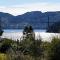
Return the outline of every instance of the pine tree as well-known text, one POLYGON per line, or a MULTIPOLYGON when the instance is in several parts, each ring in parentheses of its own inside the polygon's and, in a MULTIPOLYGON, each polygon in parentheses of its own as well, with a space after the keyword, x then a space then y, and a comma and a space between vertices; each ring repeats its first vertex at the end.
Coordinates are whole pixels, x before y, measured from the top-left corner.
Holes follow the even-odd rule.
POLYGON ((2 35, 3 31, 2 29, 1 18, 0 19, 0 37, 2 35))
POLYGON ((27 25, 29 26, 25 26, 23 33, 23 38, 29 38, 30 37, 35 38, 35 36, 32 26, 31 26, 27 25))

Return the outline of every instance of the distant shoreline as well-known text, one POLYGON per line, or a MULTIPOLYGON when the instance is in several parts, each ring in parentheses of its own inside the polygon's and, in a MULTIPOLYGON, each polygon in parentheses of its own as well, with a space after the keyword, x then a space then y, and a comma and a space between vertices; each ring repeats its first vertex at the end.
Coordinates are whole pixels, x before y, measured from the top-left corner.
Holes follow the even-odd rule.
MULTIPOLYGON (((21 37, 23 37, 23 30, 14 30, 16 31, 12 30, 8 30, 7 32, 7 30, 3 32, 2 37, 2 38, 6 38, 14 40, 18 40, 16 39, 20 40, 21 37)), ((49 33, 37 31, 33 31, 35 32, 35 39, 43 38, 41 39, 44 41, 51 41, 52 37, 56 37, 55 36, 60 38, 60 34, 58 33, 49 33)))

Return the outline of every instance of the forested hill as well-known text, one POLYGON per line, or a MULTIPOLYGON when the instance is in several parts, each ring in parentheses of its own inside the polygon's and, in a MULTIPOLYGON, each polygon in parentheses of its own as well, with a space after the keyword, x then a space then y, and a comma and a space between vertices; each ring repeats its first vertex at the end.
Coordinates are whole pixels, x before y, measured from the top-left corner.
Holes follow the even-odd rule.
POLYGON ((46 12, 42 13, 41 11, 31 11, 33 12, 28 12, 24 14, 16 16, 10 15, 12 14, 0 12, 0 17, 1 23, 3 28, 8 29, 18 29, 22 28, 26 25, 28 25, 26 24, 32 25, 33 28, 38 29, 46 29, 48 26, 48 21, 49 19, 49 26, 51 26, 55 23, 60 21, 60 11, 52 12, 46 12), (48 17, 49 17, 50 18, 48 18, 48 17))

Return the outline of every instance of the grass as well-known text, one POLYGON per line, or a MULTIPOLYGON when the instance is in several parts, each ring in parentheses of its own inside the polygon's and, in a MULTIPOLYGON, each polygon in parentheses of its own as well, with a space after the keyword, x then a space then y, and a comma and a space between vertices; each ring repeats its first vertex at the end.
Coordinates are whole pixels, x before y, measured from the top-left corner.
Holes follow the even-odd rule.
POLYGON ((7 54, 1 53, 0 54, 0 60, 8 60, 8 58, 9 58, 7 54))

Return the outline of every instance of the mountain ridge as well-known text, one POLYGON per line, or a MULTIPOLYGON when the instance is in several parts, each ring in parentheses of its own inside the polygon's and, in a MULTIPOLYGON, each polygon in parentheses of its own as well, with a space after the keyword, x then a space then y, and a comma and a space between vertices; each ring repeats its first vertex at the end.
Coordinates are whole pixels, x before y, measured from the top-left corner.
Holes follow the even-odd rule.
POLYGON ((59 22, 60 20, 60 11, 52 12, 46 12, 42 13, 41 11, 30 11, 32 12, 23 13, 25 14, 15 16, 11 14, 2 12, 0 12, 0 16, 1 20, 0 18, 2 25, 2 27, 5 29, 20 29, 24 28, 24 26, 29 24, 30 26, 31 24, 34 29, 47 29, 48 27, 48 16, 49 18, 49 24, 50 26, 54 24, 55 22, 59 22))

